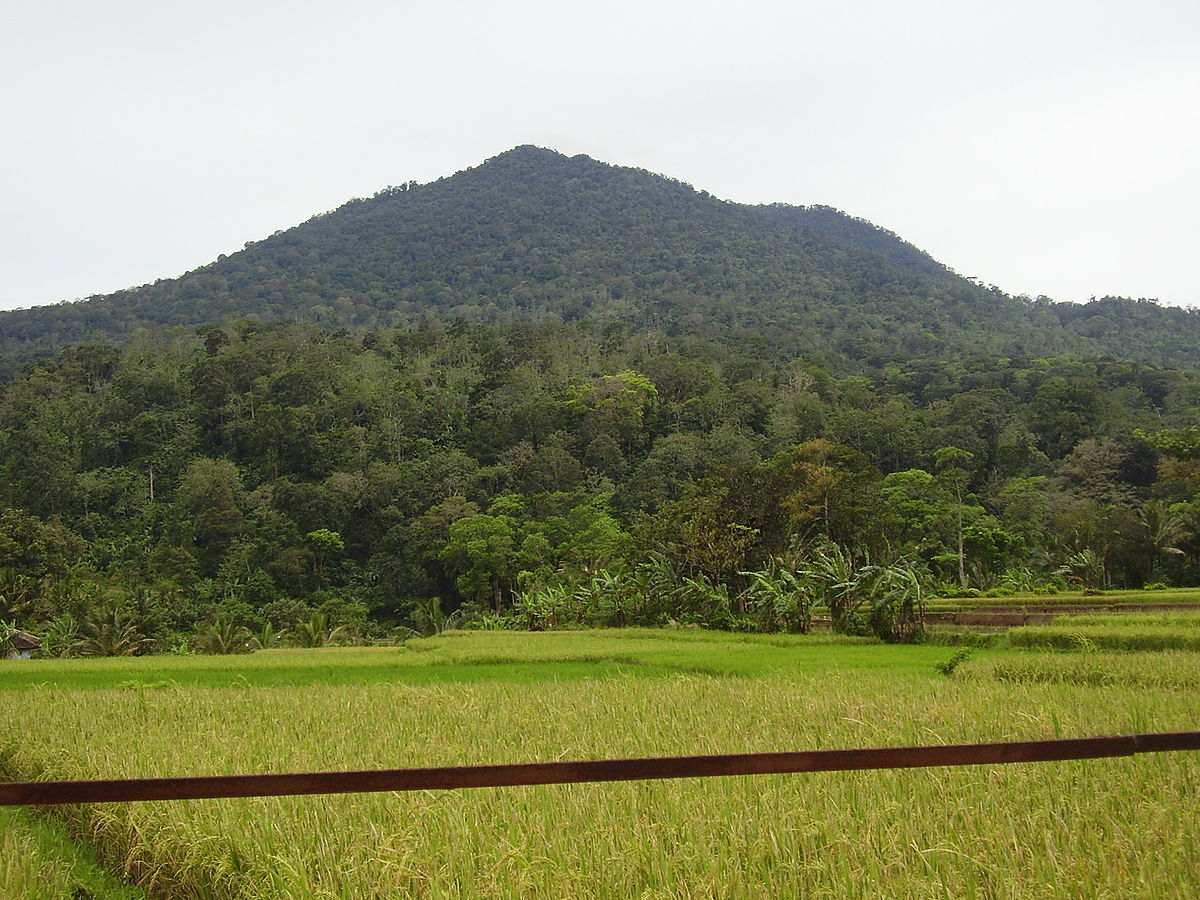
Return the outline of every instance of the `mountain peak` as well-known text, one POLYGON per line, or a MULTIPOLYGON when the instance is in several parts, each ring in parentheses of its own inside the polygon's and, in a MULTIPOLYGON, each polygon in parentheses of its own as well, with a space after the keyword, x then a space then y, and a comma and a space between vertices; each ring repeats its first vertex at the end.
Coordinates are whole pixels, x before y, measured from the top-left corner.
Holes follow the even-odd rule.
POLYGON ((538 171, 568 162, 572 159, 555 150, 525 143, 503 152, 486 160, 478 166, 468 171, 489 170, 510 170, 520 169, 532 171, 538 171))
POLYGON ((484 163, 508 159, 537 159, 541 160, 562 159, 567 159, 568 157, 556 150, 531 144, 518 145, 491 158, 484 163))
MULTIPOLYGON (((428 319, 462 319, 475 322, 611 320, 667 331, 742 336, 774 346, 783 354, 868 362, 964 350, 1008 354, 1026 353, 1034 316, 1021 301, 966 281, 891 233, 828 207, 752 206, 722 201, 670 177, 527 144, 503 152, 475 167, 424 185, 409 184, 345 205, 176 278, 75 303, 0 314, 0 373, 70 342, 123 339, 137 328, 205 325, 238 318, 285 319, 338 328, 413 327, 428 319), (980 333, 992 333, 986 348, 977 340, 980 333)), ((1194 357, 1193 329, 1180 329, 1178 345, 1163 349, 1162 361, 1194 357)), ((1063 335, 1043 343, 1051 349, 1074 345, 1063 335)))

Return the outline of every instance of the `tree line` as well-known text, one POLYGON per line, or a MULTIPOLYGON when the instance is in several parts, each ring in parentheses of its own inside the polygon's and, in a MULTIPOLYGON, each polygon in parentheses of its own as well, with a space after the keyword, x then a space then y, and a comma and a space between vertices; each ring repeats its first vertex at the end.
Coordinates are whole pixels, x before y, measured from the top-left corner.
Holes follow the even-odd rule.
POLYGON ((765 343, 742 343, 607 322, 486 325, 426 320, 413 327, 353 335, 306 325, 245 321, 164 336, 141 332, 123 347, 82 344, 27 368, 0 391, 0 618, 72 648, 108 629, 124 653, 189 646, 267 644, 287 633, 298 642, 435 630, 457 620, 528 627, 679 622, 731 628, 807 630, 817 615, 844 631, 907 641, 919 633, 920 601, 932 594, 1200 584, 1200 438, 1195 431, 1200 385, 1195 373, 1109 358, 909 358, 863 376, 765 343))

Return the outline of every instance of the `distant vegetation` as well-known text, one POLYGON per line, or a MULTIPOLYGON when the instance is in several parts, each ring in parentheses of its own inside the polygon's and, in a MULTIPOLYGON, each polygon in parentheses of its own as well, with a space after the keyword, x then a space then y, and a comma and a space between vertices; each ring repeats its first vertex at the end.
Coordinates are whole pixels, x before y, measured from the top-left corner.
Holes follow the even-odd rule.
POLYGON ((47 652, 133 653, 180 648, 219 650, 384 636, 394 628, 429 633, 459 622, 533 628, 684 623, 745 630, 807 631, 817 617, 841 631, 908 641, 919 637, 920 605, 929 597, 1200 584, 1199 380, 1192 371, 1071 357, 898 361, 876 377, 840 374, 806 358, 781 358, 756 347, 621 326, 439 323, 357 336, 297 325, 244 322, 167 341, 140 334, 124 347, 74 347, 23 372, 0 395, 0 618, 45 637, 47 652))

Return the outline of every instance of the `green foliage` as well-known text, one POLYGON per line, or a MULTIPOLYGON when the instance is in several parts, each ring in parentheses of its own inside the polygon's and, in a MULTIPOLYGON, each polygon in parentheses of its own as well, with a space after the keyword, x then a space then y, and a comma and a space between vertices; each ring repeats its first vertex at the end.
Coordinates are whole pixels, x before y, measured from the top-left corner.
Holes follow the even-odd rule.
POLYGON ((1086 589, 1096 589, 1102 587, 1106 582, 1106 576, 1103 561, 1092 549, 1087 548, 1069 556, 1059 570, 1059 574, 1066 576, 1071 581, 1082 586, 1086 589))
POLYGON ((959 666, 970 658, 973 654, 973 648, 969 647, 961 647, 947 659, 934 665, 935 670, 944 676, 951 677, 959 666))
POLYGON ((681 499, 664 504, 657 516, 642 520, 634 535, 635 542, 668 558, 676 570, 687 576, 701 577, 715 583, 729 580, 748 563, 747 556, 757 537, 757 529, 737 521, 731 521, 725 507, 730 488, 714 480, 708 480, 690 488, 681 499))
POLYGON ((305 534, 305 539, 313 546, 319 548, 320 552, 331 555, 345 551, 345 543, 337 532, 326 529, 319 529, 305 534))
POLYGON ((80 537, 55 518, 45 521, 14 509, 0 510, 0 570, 10 571, 27 577, 38 578, 65 574, 81 553, 84 545, 80 537))
POLYGON ((249 653, 258 648, 258 641, 249 629, 235 622, 231 617, 219 616, 213 623, 198 634, 192 643, 196 650, 202 653, 222 655, 249 653))
POLYGON ((69 613, 64 613, 45 625, 42 635, 42 653, 49 657, 68 657, 74 655, 80 640, 79 625, 74 616, 69 613))
POLYGON ((282 637, 281 633, 271 622, 266 622, 253 635, 251 645, 252 649, 270 649, 276 647, 281 643, 282 637))
POLYGON ((328 614, 319 611, 313 613, 307 621, 299 622, 290 632, 290 640, 293 646, 305 648, 317 648, 337 645, 346 642, 350 637, 349 629, 344 625, 331 625, 328 614))
POLYGON ((873 509, 877 508, 880 473, 864 454, 850 447, 822 439, 807 442, 776 454, 769 464, 781 479, 782 505, 788 513, 792 532, 803 538, 822 539, 842 545, 860 546, 869 543, 873 509))
POLYGON ((859 576, 870 599, 871 606, 869 619, 872 634, 890 643, 919 643, 924 637, 924 590, 921 573, 903 562, 889 565, 864 567, 859 576))
POLYGON ((11 641, 19 632, 15 625, 10 622, 0 619, 0 651, 6 654, 12 648, 11 641))
POLYGON ((1193 425, 1184 427, 1163 429, 1152 432, 1141 429, 1134 429, 1134 436, 1149 443, 1159 452, 1183 460, 1200 460, 1200 429, 1193 425))
MULTIPOLYGON (((869 355, 853 362, 825 344, 780 344, 787 322, 762 324, 727 300, 736 331, 606 318, 599 298, 589 318, 480 324, 473 311, 448 324, 431 317, 362 337, 305 324, 231 320, 193 335, 139 336, 122 350, 96 345, 71 348, 18 374, 0 398, 0 615, 31 631, 70 616, 82 624, 113 605, 160 648, 178 647, 221 617, 282 633, 322 610, 359 637, 383 636, 396 628, 437 629, 431 597, 446 617, 488 607, 494 624, 527 621, 534 627, 676 622, 742 630, 832 628, 916 640, 920 605, 929 589, 974 597, 1066 589, 1067 582, 1097 590, 1200 583, 1200 472, 1188 457, 1187 429, 1200 410, 1200 381, 1193 372, 1063 354, 1038 343, 1044 356, 869 355), (917 575, 920 590, 881 573, 896 559, 917 575)), ((603 290, 618 305, 649 288, 623 275, 603 290)), ((865 347, 886 338, 843 323, 845 344, 865 347)), ((708 321, 701 303, 686 321, 708 321)))
POLYGON ((84 623, 79 632, 80 637, 72 649, 73 653, 88 657, 96 656, 109 657, 139 655, 152 649, 153 641, 142 634, 133 618, 117 606, 97 610, 96 617, 84 623))
POLYGON ((519 567, 518 563, 520 527, 516 520, 506 515, 477 514, 452 523, 449 530, 449 540, 441 555, 446 562, 461 593, 470 599, 492 603, 496 612, 500 612, 506 595, 511 592, 519 567))
POLYGON ((321 528, 307 533, 304 538, 306 543, 313 551, 313 566, 317 587, 325 587, 328 582, 328 566, 347 549, 344 541, 339 533, 325 528, 321 528))
POLYGON ((865 624, 858 614, 868 598, 865 591, 861 590, 864 584, 858 563, 840 545, 833 543, 821 543, 810 548, 799 572, 815 590, 822 605, 829 610, 833 631, 848 634, 865 634, 865 624))
POLYGON ((756 616, 759 628, 764 631, 782 631, 806 634, 811 630, 815 600, 814 587, 802 576, 797 574, 786 560, 777 558, 772 560, 768 568, 764 570, 739 573, 752 581, 740 598, 744 611, 756 616))
POLYGON ((449 614, 445 612, 442 599, 435 596, 421 599, 415 602, 411 616, 417 633, 426 636, 438 635, 449 628, 455 627, 458 617, 456 613, 449 614))

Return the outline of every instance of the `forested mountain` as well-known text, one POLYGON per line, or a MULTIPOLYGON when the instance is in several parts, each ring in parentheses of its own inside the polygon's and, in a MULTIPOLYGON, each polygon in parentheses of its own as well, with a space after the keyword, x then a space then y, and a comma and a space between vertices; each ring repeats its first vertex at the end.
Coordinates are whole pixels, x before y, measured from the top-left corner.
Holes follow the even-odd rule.
POLYGON ((719 627, 806 630, 818 605, 839 629, 909 640, 920 630, 912 599, 933 592, 1058 590, 1067 585, 1200 584, 1200 395, 1195 314, 1112 298, 1081 306, 1011 298, 961 278, 895 236, 831 209, 731 205, 659 176, 521 147, 464 174, 358 201, 175 280, 75 304, 3 315, 6 352, 36 356, 0 387, 0 623, 37 631, 57 653, 248 645, 238 629, 317 643, 342 629, 378 636, 393 628, 437 629, 451 614, 488 625, 651 624, 675 620, 719 627))
POLYGON ((428 318, 494 324, 514 321, 619 322, 672 335, 690 333, 756 344, 774 356, 807 356, 840 371, 870 371, 912 356, 1112 354, 1160 365, 1200 365, 1200 316, 1120 299, 1082 306, 1017 299, 960 277, 891 233, 826 207, 750 206, 728 203, 669 178, 526 146, 506 152, 473 169, 424 185, 409 183, 348 204, 177 278, 71 304, 0 313, 0 374, 10 375, 21 363, 73 343, 122 340, 135 329, 214 324, 249 317, 357 330, 412 326, 428 318))

